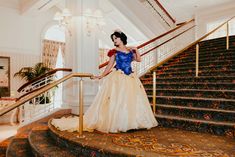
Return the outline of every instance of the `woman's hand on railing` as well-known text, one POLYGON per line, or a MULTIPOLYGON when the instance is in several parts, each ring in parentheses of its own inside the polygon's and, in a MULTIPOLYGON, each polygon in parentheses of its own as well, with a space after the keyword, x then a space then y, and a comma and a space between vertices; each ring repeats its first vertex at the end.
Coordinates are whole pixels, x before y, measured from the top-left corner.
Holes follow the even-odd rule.
POLYGON ((102 79, 104 77, 102 76, 92 76, 89 78, 94 79, 102 79))
POLYGON ((141 57, 137 47, 129 47, 129 48, 134 54, 134 60, 138 62, 141 62, 141 57))

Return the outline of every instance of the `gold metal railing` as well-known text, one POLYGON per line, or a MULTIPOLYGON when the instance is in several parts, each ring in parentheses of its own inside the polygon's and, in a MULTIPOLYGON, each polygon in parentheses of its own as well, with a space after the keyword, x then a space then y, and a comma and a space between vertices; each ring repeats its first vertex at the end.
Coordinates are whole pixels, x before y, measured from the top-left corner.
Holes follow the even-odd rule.
POLYGON ((210 35, 212 34, 225 25, 226 25, 226 48, 228 51, 229 47, 229 22, 235 18, 235 16, 232 17, 214 29, 200 38, 194 42, 185 47, 177 52, 172 56, 169 57, 160 62, 156 65, 152 67, 149 71, 149 72, 153 71, 153 96, 152 94, 153 100, 153 112, 155 115, 156 111, 156 78, 156 72, 152 70, 154 70, 157 67, 163 64, 168 61, 172 58, 188 49, 189 48, 195 45, 196 45, 196 57, 195 72, 195 76, 198 77, 199 69, 199 42, 200 42, 206 38, 210 35))
POLYGON ((79 85, 79 137, 81 137, 83 132, 83 82, 82 78, 87 77, 91 77, 94 75, 87 73, 73 73, 68 75, 67 75, 64 77, 42 88, 41 89, 23 97, 20 99, 15 103, 1 110, 0 111, 0 116, 1 116, 11 111, 16 108, 20 107, 22 105, 26 102, 29 101, 35 97, 36 97, 41 94, 51 89, 61 83, 69 79, 74 77, 78 77, 80 78, 79 85))
POLYGON ((199 49, 200 51, 199 42, 200 42, 206 38, 210 35, 214 33, 218 30, 225 25, 227 26, 226 29, 226 48, 228 51, 229 47, 229 22, 235 18, 235 16, 233 16, 233 17, 223 23, 214 29, 210 32, 206 34, 194 42, 185 48, 193 47, 192 46, 196 45, 196 59, 195 76, 198 77, 199 67, 199 49))
POLYGON ((156 114, 156 73, 154 70, 153 75, 153 91, 152 102, 153 112, 155 116, 156 114))

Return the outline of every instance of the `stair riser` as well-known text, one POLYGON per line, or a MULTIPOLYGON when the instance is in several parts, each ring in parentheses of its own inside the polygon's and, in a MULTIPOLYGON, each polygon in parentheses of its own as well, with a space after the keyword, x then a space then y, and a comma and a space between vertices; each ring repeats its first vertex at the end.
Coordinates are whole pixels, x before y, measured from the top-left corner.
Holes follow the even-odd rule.
POLYGON ((161 107, 157 106, 156 108, 157 114, 160 114, 174 116, 179 116, 192 119, 209 120, 218 121, 231 122, 235 122, 235 117, 234 115, 235 113, 229 113, 219 112, 211 111, 195 110, 181 109, 169 108, 161 107))
MULTIPOLYGON (((208 63, 208 62, 213 64, 214 63, 219 61, 220 63, 221 61, 221 64, 227 63, 228 60, 235 61, 235 56, 219 56, 217 57, 210 57, 212 58, 208 57, 202 58, 199 57, 199 63, 205 64, 205 62, 208 63)), ((172 66, 176 65, 187 64, 191 64, 196 62, 196 58, 194 57, 192 58, 187 58, 181 59, 178 61, 172 61, 168 62, 168 65, 172 65, 172 66)), ((216 65, 215 63, 214 65, 216 65)))
MULTIPOLYGON (((164 83, 177 82, 181 83, 188 82, 196 83, 200 82, 209 83, 209 82, 213 83, 217 82, 218 83, 222 82, 231 83, 234 81, 235 83, 235 77, 226 77, 216 78, 212 77, 208 78, 203 78, 197 77, 199 78, 177 78, 179 79, 175 78, 158 78, 156 79, 156 83, 164 83)), ((142 83, 145 84, 145 83, 148 84, 152 84, 152 80, 154 80, 150 77, 148 78, 141 78, 142 83)))
MULTIPOLYGON (((224 37, 220 37, 218 38, 210 39, 201 41, 200 44, 201 45, 207 45, 209 43, 210 44, 211 43, 226 42, 226 38, 224 37)), ((231 36, 229 36, 230 42, 235 41, 235 36, 233 35, 231 36)))
MULTIPOLYGON (((222 71, 202 71, 200 72, 199 70, 198 76, 234 76, 235 74, 235 72, 231 72, 230 70, 226 70, 222 71)), ((161 74, 161 73, 156 74, 158 79, 159 76, 160 77, 183 77, 181 76, 190 77, 195 77, 196 75, 197 74, 193 71, 191 72, 187 72, 175 73, 171 72, 173 73, 165 73, 161 74)))
MULTIPOLYGON (((214 52, 222 51, 226 52, 233 51, 235 49, 235 45, 230 44, 230 46, 228 50, 226 49, 226 45, 224 45, 220 44, 219 46, 218 44, 218 47, 214 45, 208 46, 210 47, 199 46, 199 53, 203 52, 202 53, 204 54, 206 52, 216 51, 214 52)), ((183 51, 188 53, 186 54, 192 54, 196 52, 196 45, 194 48, 189 50, 188 50, 183 51)))
MULTIPOLYGON (((222 60, 216 61, 212 60, 212 61, 203 62, 199 62, 199 69, 201 65, 202 66, 207 66, 212 65, 219 66, 217 65, 224 66, 233 65, 235 61, 235 60, 220 61, 222 60)), ((195 67, 195 62, 192 62, 188 63, 168 63, 163 66, 172 67, 170 66, 177 67, 182 67, 180 68, 187 67, 195 67)))
POLYGON ((33 155, 32 151, 27 138, 13 138, 9 146, 8 147, 6 154, 7 157, 32 157, 33 155))
MULTIPOLYGON (((213 61, 211 60, 215 61, 219 60, 220 61, 225 60, 226 63, 226 60, 235 60, 235 54, 233 55, 228 54, 230 55, 218 56, 209 57, 211 56, 206 56, 200 57, 199 55, 199 62, 204 62, 213 61)), ((180 59, 181 60, 176 63, 183 63, 194 62, 196 61, 196 57, 194 56, 190 57, 188 57, 180 59)), ((171 63, 176 61, 170 61, 172 62, 168 62, 171 63)))
POLYGON ((79 143, 73 144, 75 143, 66 140, 61 137, 58 136, 51 131, 49 131, 50 136, 57 142, 60 146, 68 148, 72 154, 81 156, 82 157, 91 157, 95 155, 95 156, 100 157, 98 156, 107 157, 105 156, 109 157, 113 156, 122 157, 130 157, 126 155, 125 154, 117 153, 108 153, 104 151, 102 151, 92 148, 88 146, 84 146, 77 144, 79 143))
MULTIPOLYGON (((213 54, 212 52, 218 53, 219 52, 224 52, 222 53, 230 52, 234 52, 235 48, 235 46, 230 47, 227 51, 226 46, 221 46, 219 47, 210 47, 204 48, 200 47, 199 50, 199 54, 201 54, 205 55, 211 53, 209 54, 213 54)), ((194 54, 196 53, 196 49, 193 49, 188 51, 186 50, 185 52, 190 55, 194 54)))
POLYGON ((163 118, 157 118, 157 120, 161 126, 165 127, 174 128, 178 128, 191 131, 195 131, 200 132, 209 133, 217 135, 226 135, 231 137, 231 136, 235 137, 234 129, 233 127, 225 126, 215 125, 211 124, 199 123, 184 121, 178 120, 174 120, 163 118))
MULTIPOLYGON (((224 101, 219 101, 203 100, 181 99, 174 99, 160 98, 156 98, 156 104, 163 104, 167 105, 168 104, 173 105, 177 105, 191 107, 199 107, 204 108, 219 109, 230 110, 235 111, 235 107, 234 102, 224 101)), ((149 97, 149 100, 151 104, 152 102, 152 97, 149 97)))
MULTIPOLYGON (((233 50, 229 50, 225 51, 227 50, 210 51, 199 51, 199 59, 202 58, 213 57, 228 56, 233 57, 235 54, 235 49, 233 50)), ((186 53, 176 57, 174 58, 180 58, 184 59, 191 58, 195 58, 196 56, 196 52, 192 52, 190 53, 186 52, 186 53)))
MULTIPOLYGON (((205 84, 207 83, 203 84, 188 84, 190 85, 184 84, 180 84, 180 83, 178 84, 157 84, 156 87, 162 89, 204 89, 223 90, 227 89, 228 90, 235 90, 235 84, 205 84)), ((152 84, 149 84, 145 86, 148 88, 152 88, 152 84)))
MULTIPOLYGON (((235 74, 235 70, 227 69, 226 68, 218 70, 214 70, 213 68, 209 68, 205 69, 199 69, 199 75, 200 73, 202 74, 207 73, 205 74, 210 73, 215 74, 220 73, 218 74, 223 73, 228 74, 232 73, 230 74, 235 74)), ((162 72, 158 72, 155 74, 159 75, 166 75, 169 74, 174 75, 189 74, 195 74, 195 70, 193 69, 194 70, 182 71, 184 70, 168 71, 164 71, 164 73, 162 74, 162 72)), ((214 76, 213 74, 212 76, 214 76)))
MULTIPOLYGON (((212 70, 216 71, 215 70, 217 71, 220 70, 235 70, 235 65, 226 65, 224 66, 221 65, 217 66, 209 66, 199 67, 200 72, 201 71, 212 70)), ((181 68, 177 68, 173 66, 172 67, 166 68, 163 70, 159 70, 155 72, 158 73, 162 71, 164 71, 164 73, 179 72, 184 72, 195 71, 195 67, 191 66, 193 67, 181 68)))
MULTIPOLYGON (((235 122, 235 118, 234 114, 221 112, 223 113, 218 112, 218 109, 231 110, 235 111, 235 95, 232 91, 226 92, 218 91, 221 90, 235 90, 235 36, 230 38, 230 46, 229 50, 226 50, 226 38, 222 38, 210 41, 199 43, 199 75, 196 79, 195 65, 196 57, 195 58, 196 53, 195 46, 192 47, 155 69, 157 75, 156 78, 156 95, 157 93, 156 103, 160 105, 172 105, 179 106, 179 108, 173 108, 161 106, 157 107, 158 116, 166 115, 197 120, 218 121, 222 121, 235 122), (178 109, 184 106, 189 107, 207 108, 213 111, 199 111, 191 109, 178 109), (202 89, 201 91, 183 91, 179 89, 202 89), (204 89, 211 90, 219 90, 217 91, 203 91, 204 89), (169 90, 171 89, 177 89, 179 90, 169 90)), ((170 120, 170 118, 161 118, 159 119, 161 125, 161 119, 163 119, 162 124, 166 126, 170 126, 188 129, 188 125, 191 125, 191 130, 198 131, 205 130, 203 131, 223 135, 226 131, 229 133, 233 127, 223 126, 218 126, 218 124, 205 124, 196 128, 194 123, 178 120, 170 120)), ((150 103, 152 103, 152 72, 142 77, 142 81, 148 95, 150 103)))
MULTIPOLYGON (((235 99, 235 92, 226 92, 214 91, 208 92, 210 91, 172 91, 168 90, 168 91, 166 90, 162 91, 156 90, 157 97, 158 96, 175 96, 192 97, 197 97, 214 98, 220 98, 231 99, 235 99)), ((147 94, 150 95, 154 92, 151 90, 146 90, 147 94)))
MULTIPOLYGON (((200 43, 199 45, 199 49, 216 49, 221 48, 226 49, 226 43, 227 45, 226 40, 226 39, 222 41, 215 41, 210 43, 210 42, 204 44, 200 43)), ((233 48, 235 47, 234 43, 235 43, 234 39, 230 39, 229 46, 229 48, 233 48)), ((196 45, 194 45, 194 46, 188 49, 188 51, 191 51, 196 49, 196 45)))

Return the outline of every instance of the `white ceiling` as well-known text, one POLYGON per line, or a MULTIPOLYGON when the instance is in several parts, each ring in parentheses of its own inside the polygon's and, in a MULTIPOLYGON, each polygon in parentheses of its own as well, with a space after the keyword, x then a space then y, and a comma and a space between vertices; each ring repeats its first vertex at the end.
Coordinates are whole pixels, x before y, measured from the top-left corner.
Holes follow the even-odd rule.
MULTIPOLYGON (((224 5, 227 3, 235 2, 235 0, 158 0, 176 21, 176 23, 179 23, 187 21, 193 18, 195 14, 198 10, 209 9, 213 7, 224 5)), ((114 29, 119 28, 124 31, 129 33, 130 41, 134 43, 141 42, 147 38, 146 34, 143 34, 143 32, 139 31, 137 27, 126 18, 124 17, 123 13, 118 11, 110 2, 117 0, 99 0, 101 8, 104 14, 108 25, 104 26, 103 32, 109 35, 114 29), (126 25, 120 25, 120 23, 124 24, 126 25)), ((0 6, 19 9, 22 14, 31 14, 35 11, 39 12, 40 11, 45 11, 56 5, 58 8, 63 9, 65 6, 65 0, 0 0, 0 6), (47 7, 40 7, 45 5, 47 7), (49 2, 51 4, 46 4, 49 2), (39 10, 38 8, 43 8, 39 10)), ((137 1, 133 0, 133 3, 137 1)), ((139 0, 144 1, 146 0, 139 0)))
POLYGON ((180 23, 192 19, 197 11, 200 10, 210 9, 210 8, 218 6, 223 5, 230 2, 234 2, 235 0, 158 0, 169 13, 175 20, 176 18, 176 23, 180 23))
POLYGON ((19 8, 20 2, 20 0, 0 0, 0 6, 12 8, 19 8))

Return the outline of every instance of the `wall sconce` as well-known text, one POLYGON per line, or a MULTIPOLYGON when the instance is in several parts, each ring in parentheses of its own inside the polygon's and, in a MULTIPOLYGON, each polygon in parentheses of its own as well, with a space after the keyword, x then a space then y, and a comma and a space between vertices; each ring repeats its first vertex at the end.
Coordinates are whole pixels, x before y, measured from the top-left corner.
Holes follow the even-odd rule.
POLYGON ((69 33, 71 37, 71 32, 68 27, 70 20, 72 16, 71 11, 70 13, 69 9, 65 8, 62 12, 56 12, 56 14, 55 14, 53 19, 56 21, 58 21, 60 27, 64 27, 69 33))
POLYGON ((95 10, 93 13, 91 9, 86 9, 85 13, 83 14, 86 19, 86 23, 87 35, 90 36, 92 31, 93 31, 97 28, 101 29, 103 25, 104 26, 105 24, 104 19, 101 11, 99 10, 95 10))

